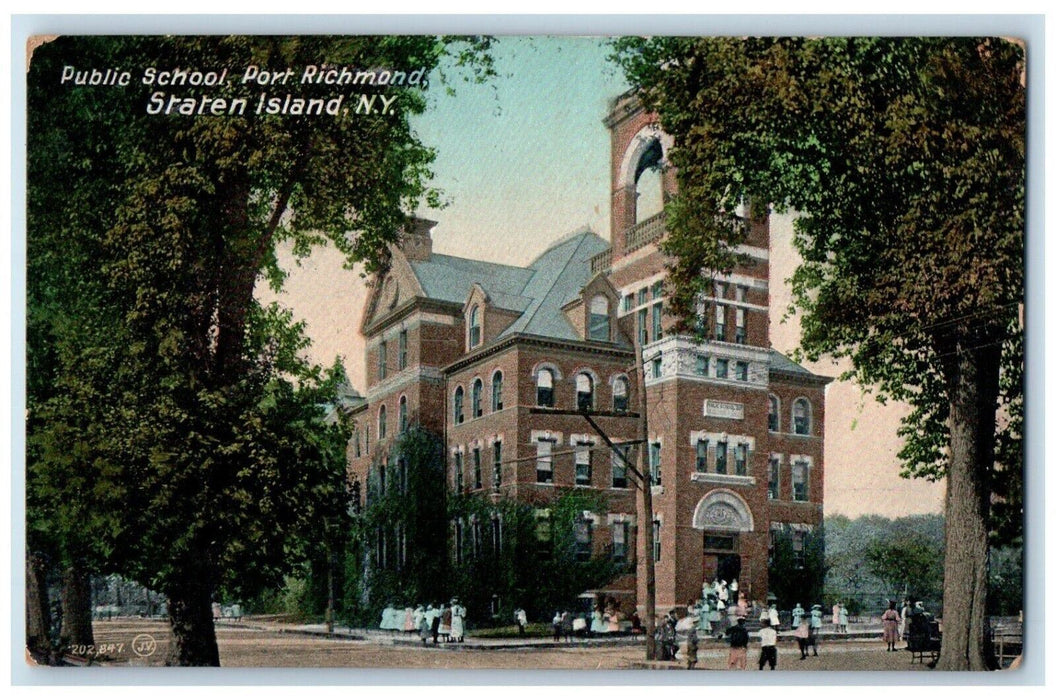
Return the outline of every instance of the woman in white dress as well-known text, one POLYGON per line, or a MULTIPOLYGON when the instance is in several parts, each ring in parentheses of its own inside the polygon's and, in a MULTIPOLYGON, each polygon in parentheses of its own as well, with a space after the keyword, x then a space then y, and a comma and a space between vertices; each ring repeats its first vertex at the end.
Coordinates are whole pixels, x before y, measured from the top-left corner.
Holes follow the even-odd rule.
POLYGON ((451 629, 450 633, 451 637, 454 641, 460 642, 464 642, 464 621, 466 613, 466 609, 462 606, 457 598, 452 599, 451 616, 451 629))

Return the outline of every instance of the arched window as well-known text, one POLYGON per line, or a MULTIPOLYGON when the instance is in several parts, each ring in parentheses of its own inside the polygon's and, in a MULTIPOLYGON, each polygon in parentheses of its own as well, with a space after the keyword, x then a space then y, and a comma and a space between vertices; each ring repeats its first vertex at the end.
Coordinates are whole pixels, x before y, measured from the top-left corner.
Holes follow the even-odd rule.
POLYGON ((591 300, 589 310, 589 328, 588 337, 591 340, 604 341, 610 341, 610 335, 609 303, 607 298, 601 295, 597 295, 591 300))
POLYGON ((628 383, 625 378, 619 377, 613 383, 613 410, 619 412, 624 412, 628 410, 628 383))
POLYGON ((537 390, 537 405, 543 407, 553 407, 553 374, 551 370, 547 369, 539 369, 536 380, 537 390))
POLYGON ((636 223, 639 223, 661 212, 664 207, 661 165, 663 153, 659 140, 653 140, 642 155, 637 167, 636 178, 636 223))
POLYGON ((804 398, 798 398, 793 404, 793 430, 796 435, 811 435, 811 411, 809 402, 804 398))
POLYGON ((472 416, 475 418, 482 416, 482 382, 479 378, 474 381, 472 388, 472 416))
POLYGON ((464 400, 464 393, 463 388, 460 386, 456 388, 454 395, 454 407, 453 416, 455 425, 461 424, 464 420, 464 414, 463 410, 464 400))
POLYGON ((594 386, 592 377, 587 372, 581 372, 576 378, 577 403, 576 403, 578 410, 592 410, 594 406, 593 394, 594 392, 594 386))
POLYGON ((473 348, 480 344, 481 340, 481 333, 479 313, 479 307, 474 305, 470 311, 469 326, 469 347, 473 348))
POLYGON ((774 395, 770 394, 769 399, 768 430, 772 432, 779 432, 780 428, 780 406, 778 398, 774 395))
POLYGON ((498 411, 503 409, 503 401, 502 397, 503 383, 503 375, 501 371, 494 372, 492 379, 492 411, 498 411))
POLYGON ((399 400, 399 409, 398 418, 399 432, 402 433, 406 432, 408 425, 408 418, 407 401, 406 396, 401 396, 399 400))
POLYGON ((386 436, 386 408, 384 404, 379 408, 378 419, 378 433, 379 439, 384 439, 386 436))

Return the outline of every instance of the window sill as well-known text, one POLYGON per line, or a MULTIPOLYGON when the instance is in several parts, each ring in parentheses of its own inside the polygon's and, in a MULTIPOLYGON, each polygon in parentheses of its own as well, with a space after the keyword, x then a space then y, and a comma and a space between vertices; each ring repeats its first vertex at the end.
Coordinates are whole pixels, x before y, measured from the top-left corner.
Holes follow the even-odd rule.
POLYGON ((695 482, 720 484, 740 486, 753 486, 757 483, 755 477, 737 475, 700 472, 694 472, 691 476, 691 481, 695 482))

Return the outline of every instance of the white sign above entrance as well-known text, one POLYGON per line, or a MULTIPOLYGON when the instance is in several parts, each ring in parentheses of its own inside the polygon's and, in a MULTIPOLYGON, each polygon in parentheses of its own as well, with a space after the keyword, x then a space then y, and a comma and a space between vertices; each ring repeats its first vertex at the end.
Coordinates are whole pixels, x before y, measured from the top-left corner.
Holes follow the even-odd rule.
POLYGON ((710 417, 743 420, 744 416, 744 405, 740 403, 714 400, 709 399, 704 401, 703 406, 703 416, 710 417))

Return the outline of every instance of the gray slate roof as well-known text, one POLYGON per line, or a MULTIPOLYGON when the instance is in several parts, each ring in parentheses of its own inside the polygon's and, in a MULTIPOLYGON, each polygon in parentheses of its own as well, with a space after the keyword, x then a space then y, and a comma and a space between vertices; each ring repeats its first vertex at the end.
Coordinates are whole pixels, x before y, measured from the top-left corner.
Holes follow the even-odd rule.
POLYGON ((771 370, 813 377, 820 376, 813 373, 776 350, 770 349, 771 363, 771 370))
POLYGON ((499 339, 518 333, 570 340, 580 339, 560 308, 578 295, 590 278, 590 258, 608 247, 608 243, 588 229, 581 229, 556 242, 525 268, 436 254, 426 261, 408 261, 428 298, 464 304, 474 283, 480 284, 495 307, 520 312, 521 316, 499 335, 499 339))

